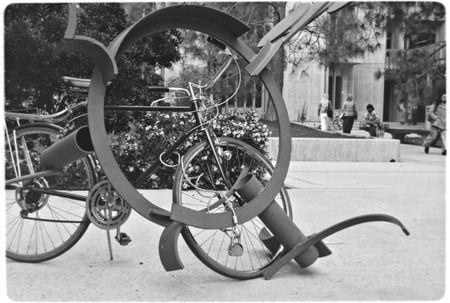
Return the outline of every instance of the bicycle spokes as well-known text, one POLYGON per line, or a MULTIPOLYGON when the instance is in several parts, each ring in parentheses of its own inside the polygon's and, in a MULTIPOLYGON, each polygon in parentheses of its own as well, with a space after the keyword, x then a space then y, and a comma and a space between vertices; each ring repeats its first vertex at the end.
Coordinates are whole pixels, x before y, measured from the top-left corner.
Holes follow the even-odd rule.
POLYGON ((82 236, 89 225, 89 221, 86 216, 86 208, 85 204, 87 189, 94 184, 95 175, 90 161, 83 159, 68 166, 61 171, 56 171, 43 177, 38 175, 42 172, 40 165, 40 153, 57 141, 60 133, 61 128, 57 126, 43 123, 29 123, 10 131, 6 136, 5 149, 5 178, 7 182, 5 187, 6 209, 6 256, 12 259, 25 262, 41 262, 57 257, 72 247, 82 236), (20 181, 13 181, 20 175, 20 181))

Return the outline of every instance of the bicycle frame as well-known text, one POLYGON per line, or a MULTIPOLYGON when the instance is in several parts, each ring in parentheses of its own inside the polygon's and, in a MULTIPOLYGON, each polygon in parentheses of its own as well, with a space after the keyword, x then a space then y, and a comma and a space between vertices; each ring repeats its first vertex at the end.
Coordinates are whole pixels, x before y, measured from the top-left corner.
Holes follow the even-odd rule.
POLYGON ((15 112, 5 112, 5 118, 19 120, 25 120, 38 122, 57 123, 61 122, 67 119, 71 115, 73 111, 79 108, 87 106, 87 101, 83 101, 76 104, 64 110, 50 115, 28 114, 21 113, 15 112))
MULTIPOLYGON (((59 112, 50 115, 28 114, 16 112, 5 112, 4 114, 6 119, 16 120, 17 123, 20 127, 20 121, 23 120, 41 123, 55 124, 66 120, 72 115, 73 111, 79 108, 88 106, 86 101, 82 101, 71 106, 59 112)), ((55 174, 59 172, 59 170, 52 169, 48 169, 37 173, 33 173, 25 176, 19 176, 16 178, 4 181, 6 186, 10 185, 31 179, 43 177, 48 176, 55 174)), ((5 126, 5 130, 8 137, 8 130, 5 126)))
MULTIPOLYGON (((160 160, 151 165, 144 174, 142 174, 139 178, 132 182, 133 186, 137 188, 159 167, 167 160, 190 135, 199 130, 204 132, 206 136, 209 145, 214 146, 215 144, 213 136, 205 123, 201 114, 200 103, 199 105, 200 100, 196 98, 192 98, 190 107, 182 106, 178 107, 164 106, 105 106, 105 111, 136 111, 159 112, 186 112, 184 113, 192 112, 196 120, 196 124, 188 130, 169 148, 160 155, 160 160)), ((219 161, 219 157, 215 148, 212 149, 216 161, 219 161)), ((225 179, 225 175, 222 171, 222 174, 225 179)))

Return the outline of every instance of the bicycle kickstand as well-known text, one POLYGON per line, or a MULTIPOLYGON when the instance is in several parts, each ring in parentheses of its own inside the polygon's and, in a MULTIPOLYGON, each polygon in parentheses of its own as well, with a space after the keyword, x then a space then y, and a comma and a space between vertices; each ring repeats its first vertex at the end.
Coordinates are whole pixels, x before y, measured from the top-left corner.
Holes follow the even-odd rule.
POLYGON ((109 247, 110 260, 113 260, 113 256, 112 247, 111 240, 110 231, 108 228, 106 231, 107 235, 108 249, 109 247))
MULTIPOLYGON (((120 245, 125 246, 129 244, 132 240, 131 239, 126 233, 120 232, 120 226, 117 230, 115 238, 120 245)), ((113 260, 112 244, 111 240, 110 229, 106 230, 107 234, 107 239, 110 257, 110 260, 113 260)))

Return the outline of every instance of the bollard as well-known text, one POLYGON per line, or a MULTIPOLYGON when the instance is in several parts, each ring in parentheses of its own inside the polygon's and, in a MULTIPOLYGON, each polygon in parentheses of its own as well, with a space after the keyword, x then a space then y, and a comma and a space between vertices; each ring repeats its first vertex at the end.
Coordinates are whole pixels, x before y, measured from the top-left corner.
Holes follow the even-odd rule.
POLYGON ((44 169, 61 169, 69 164, 86 156, 94 151, 88 127, 86 126, 80 128, 58 142, 57 142, 42 152, 40 158, 41 167, 44 169))
MULTIPOLYGON (((307 238, 300 230, 280 206, 274 201, 264 210, 258 216, 267 228, 284 247, 288 251, 292 250, 296 245, 307 240, 307 238)), ((252 175, 248 175, 242 179, 236 186, 236 191, 244 200, 248 202, 254 199, 263 189, 263 185, 252 175)), ((319 256, 319 253, 316 247, 312 246, 294 259, 303 269, 313 264, 319 256)))

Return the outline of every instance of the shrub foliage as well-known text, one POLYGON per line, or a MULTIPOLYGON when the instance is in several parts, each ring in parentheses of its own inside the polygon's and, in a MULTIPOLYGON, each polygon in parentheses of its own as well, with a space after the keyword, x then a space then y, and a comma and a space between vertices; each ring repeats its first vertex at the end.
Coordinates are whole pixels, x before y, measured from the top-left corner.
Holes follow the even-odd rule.
MULTIPOLYGON (((131 182, 135 180, 152 165, 158 161, 161 154, 181 137, 189 129, 195 125, 194 117, 184 113, 157 113, 153 112, 147 114, 135 123, 131 131, 120 135, 112 135, 111 140, 112 150, 121 169, 131 182)), ((267 149, 266 145, 269 135, 268 127, 258 121, 257 113, 249 111, 245 113, 237 113, 221 114, 215 119, 211 121, 209 126, 218 137, 229 137, 241 140, 256 148, 263 154, 267 156, 267 149)), ((168 167, 161 165, 139 188, 172 188, 175 167, 168 167)), ((201 132, 194 132, 180 146, 176 151, 181 156, 196 144, 204 139, 201 132)), ((176 155, 166 161, 167 166, 176 166, 179 160, 176 155)))

